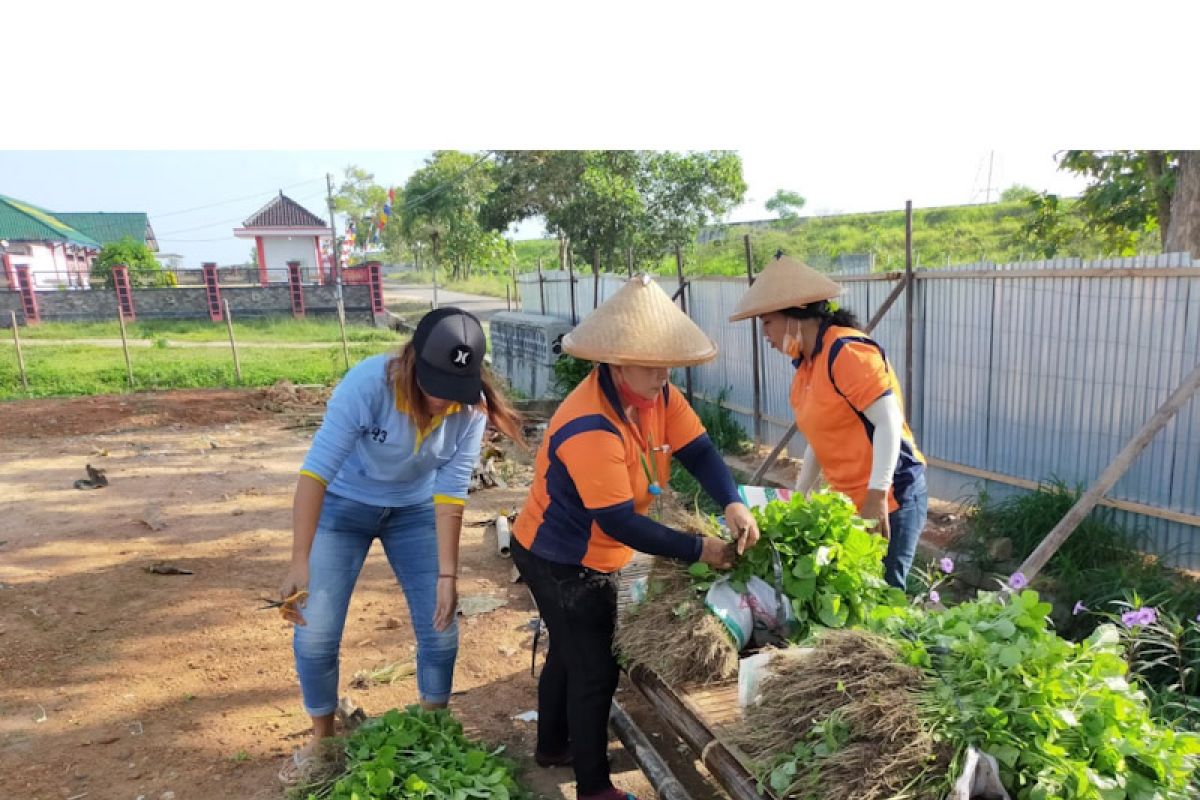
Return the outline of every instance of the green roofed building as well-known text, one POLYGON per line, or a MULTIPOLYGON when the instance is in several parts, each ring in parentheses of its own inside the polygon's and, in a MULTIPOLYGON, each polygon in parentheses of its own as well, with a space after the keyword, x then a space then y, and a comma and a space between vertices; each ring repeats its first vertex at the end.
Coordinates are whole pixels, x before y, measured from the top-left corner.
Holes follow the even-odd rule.
POLYGON ((158 248, 147 214, 142 212, 120 213, 101 212, 89 213, 71 213, 53 212, 16 198, 0 195, 0 257, 3 261, 4 279, 8 288, 16 288, 16 272, 18 267, 27 265, 34 288, 41 289, 68 287, 83 288, 88 286, 91 266, 103 245, 129 237, 157 252, 158 248))

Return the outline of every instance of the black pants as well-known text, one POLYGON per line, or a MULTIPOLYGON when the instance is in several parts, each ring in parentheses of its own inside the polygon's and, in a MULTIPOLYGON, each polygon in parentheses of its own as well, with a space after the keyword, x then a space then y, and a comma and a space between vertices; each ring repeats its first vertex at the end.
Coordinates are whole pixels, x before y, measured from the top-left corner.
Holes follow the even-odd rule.
POLYGON ((617 610, 618 576, 576 566, 554 563, 533 554, 514 539, 511 548, 513 560, 531 591, 550 634, 549 651, 541 673, 538 691, 539 714, 536 749, 547 756, 571 751, 579 794, 600 792, 612 786, 607 752, 609 708, 618 682, 619 669, 612 649, 617 610))

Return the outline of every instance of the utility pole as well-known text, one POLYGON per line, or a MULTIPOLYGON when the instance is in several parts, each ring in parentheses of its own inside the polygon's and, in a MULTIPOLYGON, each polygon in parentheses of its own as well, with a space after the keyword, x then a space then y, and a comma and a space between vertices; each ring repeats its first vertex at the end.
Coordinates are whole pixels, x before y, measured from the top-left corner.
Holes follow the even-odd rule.
POLYGON ((990 194, 992 186, 993 167, 994 157, 994 151, 989 151, 989 167, 987 183, 987 187, 985 195, 985 203, 990 203, 990 194))
POLYGON ((331 254, 333 261, 332 268, 334 273, 335 287, 335 298, 340 301, 342 297, 342 272, 340 244, 337 237, 336 228, 332 175, 327 172, 327 199, 330 216, 331 244, 331 254))

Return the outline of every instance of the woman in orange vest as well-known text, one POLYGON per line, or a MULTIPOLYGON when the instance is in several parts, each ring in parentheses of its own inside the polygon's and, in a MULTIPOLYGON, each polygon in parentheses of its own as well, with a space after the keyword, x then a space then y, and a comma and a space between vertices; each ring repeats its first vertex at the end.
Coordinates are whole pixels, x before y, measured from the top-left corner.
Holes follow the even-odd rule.
POLYGON ((716 356, 716 346, 649 278, 635 277, 564 337, 562 347, 567 353, 599 363, 589 376, 567 396, 552 417, 536 457, 534 485, 515 525, 512 556, 550 632, 550 649, 538 684, 539 713, 535 759, 540 766, 574 766, 579 800, 626 800, 633 796, 612 787, 607 756, 609 709, 618 678, 618 665, 611 649, 617 610, 617 571, 628 563, 636 550, 689 563, 701 561, 718 568, 730 568, 735 557, 759 538, 754 518, 740 501, 732 475, 689 404, 668 380, 670 368, 707 362, 716 356), (699 537, 664 526, 647 514, 667 480, 672 457, 688 470, 724 511, 727 525, 737 535, 736 545, 713 537, 699 537))
POLYGON ((738 303, 730 322, 758 316, 770 345, 790 358, 795 369, 789 398, 798 430, 808 442, 795 488, 807 494, 813 489, 822 470, 830 487, 849 496, 864 519, 876 521, 876 530, 890 541, 884 563, 887 583, 903 589, 925 523, 928 503, 924 459, 906 422, 900 384, 881 346, 865 334, 854 315, 833 302, 842 290, 838 284, 806 265, 782 255, 766 267, 738 303))

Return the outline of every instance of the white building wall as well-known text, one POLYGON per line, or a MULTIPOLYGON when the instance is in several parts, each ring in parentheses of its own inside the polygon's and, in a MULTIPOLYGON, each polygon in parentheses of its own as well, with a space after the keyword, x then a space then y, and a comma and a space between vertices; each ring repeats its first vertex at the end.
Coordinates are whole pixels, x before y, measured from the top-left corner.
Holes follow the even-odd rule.
POLYGON ((285 282, 287 278, 287 261, 297 261, 301 263, 302 272, 307 279, 315 280, 317 269, 315 245, 313 235, 300 236, 263 237, 264 257, 268 272, 268 279, 272 282, 285 282))

